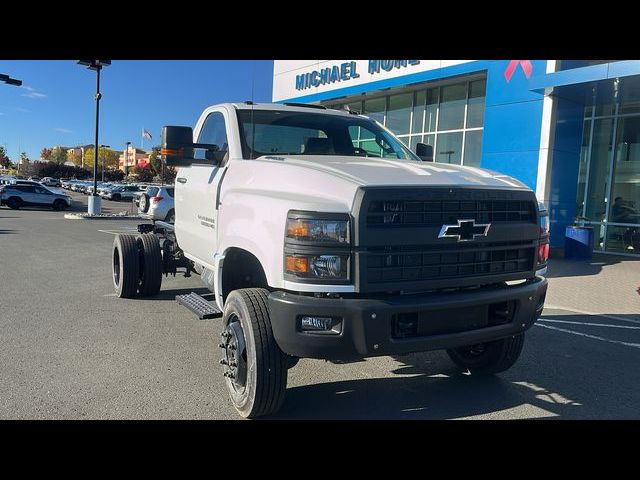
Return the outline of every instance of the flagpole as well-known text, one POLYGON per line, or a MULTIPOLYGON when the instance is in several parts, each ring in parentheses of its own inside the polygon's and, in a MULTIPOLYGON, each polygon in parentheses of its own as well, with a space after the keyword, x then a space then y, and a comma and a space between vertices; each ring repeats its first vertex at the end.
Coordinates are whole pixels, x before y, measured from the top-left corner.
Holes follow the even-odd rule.
POLYGON ((142 133, 142 149, 144 152, 144 128, 143 126, 142 133))

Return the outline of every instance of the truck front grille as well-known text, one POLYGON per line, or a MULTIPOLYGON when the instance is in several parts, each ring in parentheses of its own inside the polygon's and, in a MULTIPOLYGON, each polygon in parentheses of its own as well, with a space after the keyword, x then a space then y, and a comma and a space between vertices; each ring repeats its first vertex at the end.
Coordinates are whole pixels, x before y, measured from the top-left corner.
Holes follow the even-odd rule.
POLYGON ((404 247, 396 248, 388 247, 380 249, 375 248, 369 249, 366 261, 366 277, 369 284, 395 282, 446 279, 527 272, 533 269, 535 247, 528 242, 522 245, 508 245, 478 244, 471 248, 462 248, 456 245, 451 248, 435 247, 437 248, 404 247))
POLYGON ((526 200, 430 200, 426 201, 408 200, 375 200, 370 202, 367 214, 367 227, 418 226, 430 226, 455 223, 459 219, 474 219, 476 223, 515 222, 535 223, 537 219, 533 202, 526 200))

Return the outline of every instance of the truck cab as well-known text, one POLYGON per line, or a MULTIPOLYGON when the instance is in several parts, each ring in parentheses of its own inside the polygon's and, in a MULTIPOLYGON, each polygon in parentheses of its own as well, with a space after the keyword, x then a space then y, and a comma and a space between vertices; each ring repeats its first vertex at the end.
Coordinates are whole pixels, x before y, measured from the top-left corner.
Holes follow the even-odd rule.
POLYGON ((476 374, 496 373, 510 368, 520 355, 526 331, 541 314, 548 284, 543 275, 548 255, 548 217, 532 191, 518 180, 485 169, 427 162, 428 145, 419 144, 415 154, 378 122, 352 111, 339 111, 311 105, 278 105, 245 103, 220 104, 205 109, 193 131, 188 127, 164 127, 162 154, 167 165, 178 168, 175 187, 175 226, 157 222, 142 235, 156 235, 161 259, 165 274, 173 257, 200 275, 214 296, 207 306, 222 313, 221 362, 231 401, 242 416, 254 417, 275 412, 283 402, 287 371, 300 357, 350 361, 364 357, 445 349, 455 364, 476 374))

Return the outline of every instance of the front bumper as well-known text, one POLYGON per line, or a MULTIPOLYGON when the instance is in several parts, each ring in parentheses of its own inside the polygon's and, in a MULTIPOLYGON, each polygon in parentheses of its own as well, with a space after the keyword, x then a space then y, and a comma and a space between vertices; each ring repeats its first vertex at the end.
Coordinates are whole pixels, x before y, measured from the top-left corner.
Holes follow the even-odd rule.
POLYGON ((532 326, 542 312, 547 288, 547 280, 541 276, 522 284, 485 288, 471 291, 439 292, 415 295, 399 295, 371 298, 339 299, 309 297, 280 291, 269 294, 269 308, 274 337, 283 352, 296 357, 341 360, 453 348, 496 340, 522 333, 532 326), (333 334, 301 331, 299 321, 302 315, 341 318, 340 334, 333 334), (416 314, 420 316, 420 326, 417 331, 430 331, 429 335, 419 333, 409 337, 399 337, 395 328, 399 318, 408 318, 416 314), (474 314, 485 311, 491 312, 505 303, 512 306, 507 323, 492 322, 490 313, 485 320, 479 321, 474 314), (435 319, 430 326, 430 316, 435 319))

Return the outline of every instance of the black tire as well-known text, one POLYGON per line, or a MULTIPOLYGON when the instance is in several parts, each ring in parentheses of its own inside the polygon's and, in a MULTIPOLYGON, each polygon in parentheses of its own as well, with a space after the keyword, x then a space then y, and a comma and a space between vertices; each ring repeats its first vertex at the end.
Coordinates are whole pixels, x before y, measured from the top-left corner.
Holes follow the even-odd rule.
POLYGON ((113 281, 117 296, 121 298, 134 298, 137 294, 140 276, 140 269, 139 250, 137 244, 135 235, 127 234, 117 234, 114 240, 112 259, 112 263, 113 281))
POLYGON ((160 291, 162 280, 162 259, 161 250, 158 238, 153 234, 142 234, 137 239, 137 244, 140 255, 140 279, 139 292, 140 296, 145 297, 156 295, 160 291))
POLYGON ((524 333, 515 336, 495 341, 477 345, 468 346, 447 350, 448 355, 457 366, 468 371, 472 374, 493 374, 505 371, 512 367, 518 359, 522 351, 524 343, 524 333))
POLYGON ((150 200, 149 196, 145 193, 143 193, 139 198, 139 208, 143 213, 147 213, 149 209, 150 205, 150 200))
POLYGON ((121 199, 121 195, 119 194, 114 194, 112 197, 112 201, 120 201, 121 199))
POLYGON ((53 209, 57 211, 60 211, 66 209, 67 205, 67 203, 63 200, 55 200, 52 206, 53 209))
POLYGON ((174 209, 171 209, 167 214, 165 218, 165 222, 174 224, 175 222, 175 213, 174 209))
POLYGON ((238 358, 243 358, 246 365, 245 386, 236 384, 238 379, 225 377, 226 387, 233 405, 243 418, 253 418, 271 414, 279 410, 284 402, 287 380, 287 357, 279 348, 274 338, 269 315, 267 299, 269 293, 267 289, 249 288, 232 291, 225 302, 223 320, 223 342, 225 342, 224 335, 235 322, 239 322, 245 348, 244 352, 237 351, 238 358))
POLYGON ((23 203, 22 201, 23 200, 18 197, 11 197, 6 201, 6 205, 10 208, 15 210, 20 209, 23 203))

